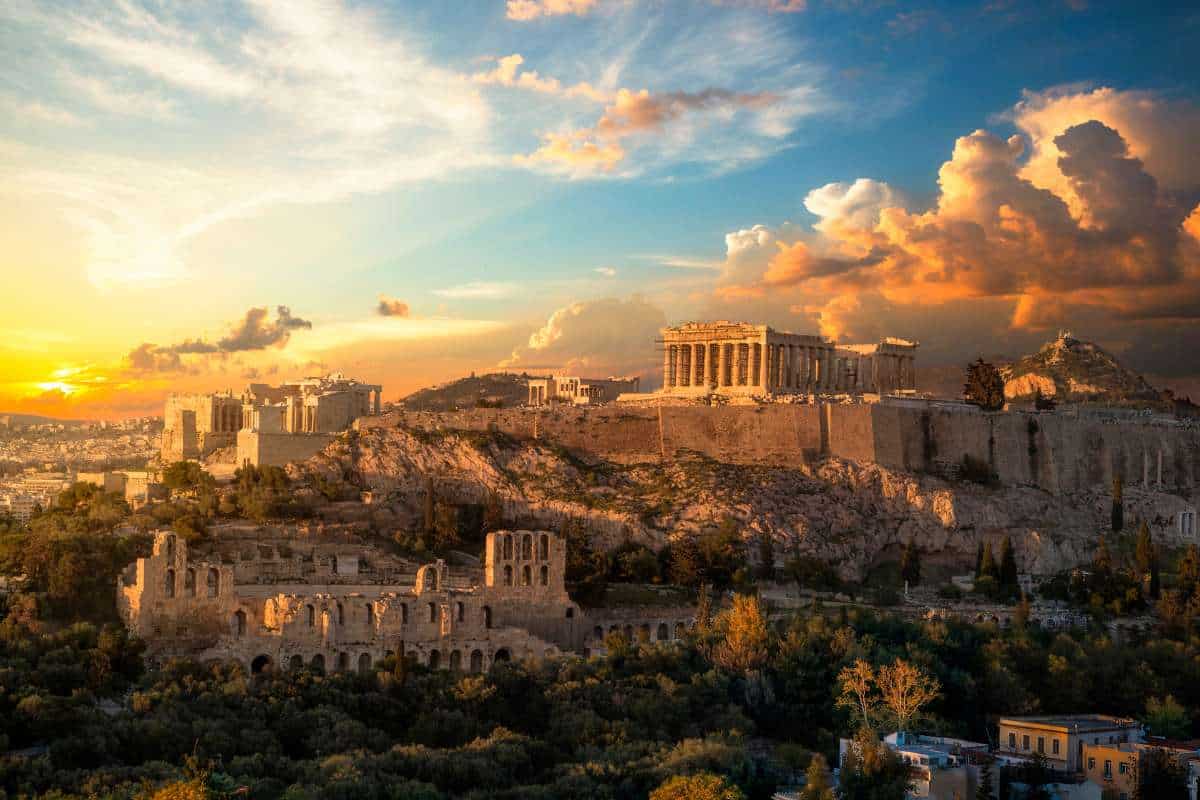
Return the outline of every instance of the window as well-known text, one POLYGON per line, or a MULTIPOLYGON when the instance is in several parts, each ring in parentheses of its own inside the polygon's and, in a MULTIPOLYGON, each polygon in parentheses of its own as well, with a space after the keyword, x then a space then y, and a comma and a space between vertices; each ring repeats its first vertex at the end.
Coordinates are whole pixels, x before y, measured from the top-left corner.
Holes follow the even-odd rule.
POLYGON ((367 625, 374 625, 374 609, 373 604, 369 603, 365 605, 366 617, 366 621, 367 625))
POLYGON ((1045 741, 1044 737, 1038 737, 1037 744, 1037 750, 1039 754, 1044 754, 1045 750, 1045 741))
POLYGON ((548 586, 548 566, 544 565, 540 569, 540 584, 543 586, 548 586))
POLYGON ((505 565, 504 570, 504 586, 513 586, 513 570, 511 565, 505 565))
POLYGON ((1105 760, 1103 774, 1106 779, 1112 779, 1112 764, 1111 760, 1105 760))
POLYGON ((218 570, 214 568, 210 568, 207 577, 207 596, 211 598, 217 596, 219 592, 219 583, 220 583, 218 570))
POLYGON ((1016 734, 1011 732, 1008 735, 1008 744, 1010 749, 1016 749, 1016 734))
POLYGON ((338 625, 344 625, 345 623, 344 609, 341 603, 337 603, 337 621, 338 625))
POLYGON ((407 604, 401 604, 400 608, 401 614, 401 624, 406 624, 408 621, 408 608, 407 604))
POLYGON ((1023 735, 1022 740, 1022 749, 1026 751, 1030 751, 1030 737, 1027 735, 1023 735))
POLYGON ((1092 756, 1087 759, 1087 767, 1089 771, 1094 770, 1095 768, 1095 760, 1092 756))
POLYGON ((1128 773, 1128 767, 1129 765, 1125 762, 1123 762, 1118 765, 1118 770, 1119 774, 1124 775, 1128 773))
POLYGON ((513 558, 513 543, 511 534, 505 534, 503 541, 503 558, 507 560, 513 558))
POLYGON ((544 534, 541 534, 539 539, 538 552, 538 558, 543 561, 548 560, 548 535, 544 534))
POLYGON ((429 618, 429 622, 432 623, 436 622, 437 618, 437 606, 433 603, 428 603, 429 618))
POLYGON ((463 602, 458 602, 456 605, 456 617, 457 621, 462 622, 465 618, 465 606, 463 602))
POLYGON ((307 605, 307 621, 308 627, 315 627, 315 607, 312 605, 307 605))
POLYGON ((1057 738, 1052 741, 1052 753, 1056 755, 1060 754, 1060 742, 1057 738))
POLYGON ((532 535, 527 534, 522 537, 521 554, 521 558, 524 560, 532 560, 533 556, 533 544, 532 535))
POLYGON ((532 573, 530 565, 525 565, 522 570, 521 586, 528 586, 532 585, 532 573))

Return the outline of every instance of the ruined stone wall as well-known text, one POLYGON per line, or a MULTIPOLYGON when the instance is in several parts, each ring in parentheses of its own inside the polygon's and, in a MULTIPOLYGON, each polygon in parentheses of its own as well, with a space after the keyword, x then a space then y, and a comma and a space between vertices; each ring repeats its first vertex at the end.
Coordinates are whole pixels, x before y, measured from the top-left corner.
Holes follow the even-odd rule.
POLYGON ((481 409, 449 413, 407 412, 359 421, 365 426, 402 424, 426 430, 496 430, 518 438, 537 438, 623 463, 654 461, 687 450, 730 463, 796 466, 818 453, 910 471, 941 474, 961 466, 964 456, 989 467, 1005 486, 1035 486, 1055 493, 1110 485, 1115 474, 1130 483, 1158 484, 1161 463, 1161 486, 1174 491, 1192 492, 1200 481, 1200 429, 1151 420, 1114 420, 1068 413, 1009 412, 991 414, 950 404, 834 404, 772 404, 753 406, 612 406, 591 409, 561 408, 545 411, 517 409, 481 409))
POLYGON ((334 440, 336 434, 320 433, 265 433, 249 430, 242 430, 237 433, 237 464, 249 463, 256 466, 267 465, 281 466, 291 462, 306 460, 320 452, 334 440))

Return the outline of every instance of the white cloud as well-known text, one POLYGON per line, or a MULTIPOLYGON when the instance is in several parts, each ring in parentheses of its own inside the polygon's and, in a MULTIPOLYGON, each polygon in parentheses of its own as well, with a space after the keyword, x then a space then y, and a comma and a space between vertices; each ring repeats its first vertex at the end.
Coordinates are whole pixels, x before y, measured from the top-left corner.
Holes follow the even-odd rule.
POLYGON ((805 208, 822 219, 814 227, 822 231, 834 224, 846 224, 858 229, 870 229, 878 223, 880 211, 885 208, 904 205, 902 201, 887 183, 860 177, 851 184, 841 183, 830 183, 809 192, 804 201, 805 208))
POLYGON ((604 277, 609 278, 616 277, 617 271, 614 267, 601 266, 603 267, 596 267, 594 271, 604 277))
POLYGON ((471 282, 441 289, 433 290, 433 294, 440 297, 455 299, 498 299, 512 296, 516 292, 517 288, 515 284, 499 282, 484 282, 471 282))

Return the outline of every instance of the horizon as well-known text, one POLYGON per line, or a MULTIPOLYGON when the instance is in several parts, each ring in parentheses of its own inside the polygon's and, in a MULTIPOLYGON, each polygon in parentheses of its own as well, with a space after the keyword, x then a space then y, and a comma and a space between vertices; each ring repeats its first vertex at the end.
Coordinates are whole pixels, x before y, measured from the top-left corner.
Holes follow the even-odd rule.
POLYGON ((886 3, 478 0, 454 5, 230 0, 205 8, 141 3, 13 3, 0 10, 0 47, 8 73, 0 89, 0 167, 7 204, 1 265, 10 301, 0 332, 0 412, 85 420, 159 415, 167 393, 208 391, 337 371, 383 385, 388 401, 468 375, 500 371, 639 376, 654 385, 662 363, 653 343, 660 328, 692 320, 734 318, 847 341, 918 340, 918 372, 952 370, 983 354, 1027 355, 1064 328, 1100 345, 1156 386, 1200 397, 1200 239, 1200 171, 1191 152, 1200 136, 1200 57, 1190 45, 1200 31, 1200 9, 1127 3, 930 2, 899 8, 886 3))

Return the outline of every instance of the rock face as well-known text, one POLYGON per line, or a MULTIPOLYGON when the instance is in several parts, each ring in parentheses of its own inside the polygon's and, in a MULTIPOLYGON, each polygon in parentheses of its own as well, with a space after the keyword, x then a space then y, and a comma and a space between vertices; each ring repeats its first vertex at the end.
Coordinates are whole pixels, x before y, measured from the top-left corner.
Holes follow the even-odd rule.
MULTIPOLYGON (((621 464, 581 458, 550 442, 513 439, 498 433, 417 430, 373 427, 292 469, 295 476, 345 481, 386 499, 397 520, 416 519, 431 481, 440 497, 456 502, 479 503, 490 497, 499 499, 509 523, 556 529, 567 519, 582 520, 597 543, 613 547, 628 539, 657 548, 677 537, 692 535, 733 518, 749 543, 771 536, 778 559, 794 553, 814 556, 835 565, 845 578, 857 579, 911 538, 930 557, 955 567, 970 568, 979 543, 1011 537, 1022 570, 1046 574, 1090 561, 1099 534, 1108 529, 1111 501, 1104 490, 1054 494, 1030 487, 994 487, 906 473, 871 464, 831 458, 803 468, 728 464, 681 451, 660 463, 621 464)), ((1169 546, 1183 543, 1178 531, 1178 513, 1193 507, 1178 495, 1141 488, 1125 488, 1126 520, 1148 519, 1158 543, 1169 546)))
POLYGON ((1005 381, 1005 396, 1011 399, 1030 398, 1040 391, 1041 395, 1063 401, 1084 400, 1100 400, 1117 404, 1159 401, 1160 393, 1142 377, 1121 365, 1116 358, 1095 344, 1074 338, 1070 332, 1064 331, 1055 340, 1044 345, 1037 353, 1023 358, 1002 370, 1005 381))
POLYGON ((495 407, 513 407, 523 403, 528 399, 527 376, 510 373, 491 373, 478 376, 473 375, 437 386, 420 390, 404 398, 404 408, 417 411, 446 411, 476 407, 480 402, 495 407))

